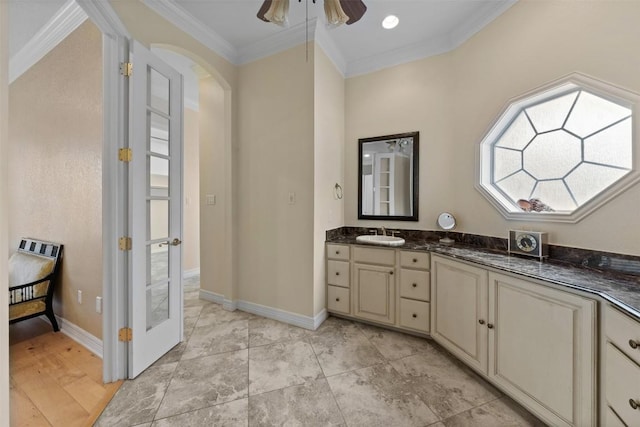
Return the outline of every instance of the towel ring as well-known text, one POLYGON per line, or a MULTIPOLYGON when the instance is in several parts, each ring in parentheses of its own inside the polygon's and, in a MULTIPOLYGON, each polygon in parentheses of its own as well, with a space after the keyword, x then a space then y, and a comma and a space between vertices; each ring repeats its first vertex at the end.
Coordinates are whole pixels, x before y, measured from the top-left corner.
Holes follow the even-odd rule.
POLYGON ((341 186, 337 183, 336 183, 334 187, 335 197, 338 199, 342 199, 343 197, 343 190, 341 186))

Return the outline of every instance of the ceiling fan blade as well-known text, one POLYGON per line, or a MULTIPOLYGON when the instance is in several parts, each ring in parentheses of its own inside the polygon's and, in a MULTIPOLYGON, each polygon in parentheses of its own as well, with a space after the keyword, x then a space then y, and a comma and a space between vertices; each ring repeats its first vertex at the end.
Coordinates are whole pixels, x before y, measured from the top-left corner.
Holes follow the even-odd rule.
POLYGON ((366 5, 360 0, 340 0, 340 4, 343 10, 349 17, 349 19, 345 24, 350 25, 361 19, 367 9, 366 5))
POLYGON ((258 18, 266 22, 270 22, 269 20, 265 18, 265 15, 271 6, 272 0, 265 0, 258 12, 257 15, 258 18))

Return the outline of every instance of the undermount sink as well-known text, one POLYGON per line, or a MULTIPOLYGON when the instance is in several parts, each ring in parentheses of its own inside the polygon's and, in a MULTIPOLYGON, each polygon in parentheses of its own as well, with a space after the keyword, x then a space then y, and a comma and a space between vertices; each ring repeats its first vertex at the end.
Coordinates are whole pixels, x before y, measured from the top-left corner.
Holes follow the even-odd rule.
POLYGON ((393 236, 377 235, 361 235, 356 237, 356 241, 360 243, 364 243, 377 245, 390 246, 400 246, 404 244, 405 240, 401 238, 393 236))

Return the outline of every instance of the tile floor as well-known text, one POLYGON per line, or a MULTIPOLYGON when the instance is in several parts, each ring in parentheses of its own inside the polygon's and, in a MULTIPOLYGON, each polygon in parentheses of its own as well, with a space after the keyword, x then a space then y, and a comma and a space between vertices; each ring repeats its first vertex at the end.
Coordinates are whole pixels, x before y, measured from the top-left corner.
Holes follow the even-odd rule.
POLYGON ((198 299, 198 281, 192 281, 185 286, 185 340, 133 381, 125 382, 97 421, 96 426, 328 426, 544 426, 541 422, 451 356, 433 341, 398 333, 367 325, 331 317, 316 331, 309 331, 239 311, 227 312, 219 305, 198 299))

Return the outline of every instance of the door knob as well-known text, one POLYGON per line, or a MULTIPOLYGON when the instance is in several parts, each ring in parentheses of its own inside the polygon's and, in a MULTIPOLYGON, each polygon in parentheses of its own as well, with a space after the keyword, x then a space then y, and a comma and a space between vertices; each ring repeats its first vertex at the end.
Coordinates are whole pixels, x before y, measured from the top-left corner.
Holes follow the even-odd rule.
POLYGON ((181 244, 182 242, 180 239, 176 238, 175 238, 171 241, 167 241, 159 244, 159 247, 171 245, 172 246, 177 246, 181 244))

